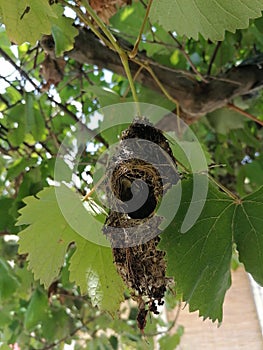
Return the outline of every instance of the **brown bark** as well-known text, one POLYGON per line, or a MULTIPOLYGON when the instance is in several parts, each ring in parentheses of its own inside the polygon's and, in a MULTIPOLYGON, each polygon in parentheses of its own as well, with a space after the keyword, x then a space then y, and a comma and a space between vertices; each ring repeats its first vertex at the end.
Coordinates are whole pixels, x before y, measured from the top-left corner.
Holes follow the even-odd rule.
MULTIPOLYGON (((241 65, 233 68, 218 76, 210 76, 206 77, 207 83, 198 81, 193 73, 186 71, 182 71, 159 65, 158 63, 152 62, 146 57, 144 53, 139 53, 137 58, 148 62, 153 71, 170 95, 177 100, 183 113, 190 119, 196 119, 207 113, 224 106, 231 101, 234 97, 250 93, 255 88, 259 89, 263 84, 263 70, 259 64, 241 65)), ((85 29, 80 29, 79 34, 75 42, 75 48, 66 54, 70 57, 81 63, 87 63, 94 64, 101 68, 106 68, 118 74, 124 75, 124 71, 120 60, 118 54, 107 47, 91 32, 85 29)), ((160 89, 152 77, 144 68, 137 79, 140 83, 161 93, 160 89)), ((139 65, 131 60, 130 65, 132 73, 134 74, 139 70, 139 65)), ((127 48, 127 43, 120 38, 120 45, 127 48)))

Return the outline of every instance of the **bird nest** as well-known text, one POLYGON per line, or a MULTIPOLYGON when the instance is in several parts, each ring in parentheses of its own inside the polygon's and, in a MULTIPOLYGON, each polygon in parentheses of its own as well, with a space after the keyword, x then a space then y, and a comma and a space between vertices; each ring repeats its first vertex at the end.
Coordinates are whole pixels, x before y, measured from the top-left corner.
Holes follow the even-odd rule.
POLYGON ((105 188, 110 211, 105 223, 103 231, 111 243, 115 265, 118 272, 127 286, 132 292, 133 298, 139 302, 139 311, 137 319, 139 328, 143 330, 148 310, 158 314, 157 304, 161 305, 167 287, 168 279, 165 275, 166 271, 165 253, 157 249, 160 231, 159 227, 163 218, 155 213, 166 191, 179 180, 175 160, 168 142, 162 132, 154 127, 146 118, 135 118, 132 124, 123 132, 117 150, 107 166, 105 188))

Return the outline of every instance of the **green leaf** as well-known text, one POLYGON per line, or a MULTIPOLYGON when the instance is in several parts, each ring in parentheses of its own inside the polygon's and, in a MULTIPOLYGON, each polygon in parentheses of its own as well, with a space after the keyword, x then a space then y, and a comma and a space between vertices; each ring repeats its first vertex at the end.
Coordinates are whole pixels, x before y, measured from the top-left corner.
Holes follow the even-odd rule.
MULTIPOLYGON (((176 136, 172 138, 170 144, 173 154, 180 164, 182 164, 185 168, 190 170, 193 172, 197 172, 206 170, 208 162, 211 162, 211 159, 209 159, 209 153, 204 151, 200 144, 198 140, 188 141, 184 141, 176 140, 176 136)), ((167 136, 172 135, 172 132, 167 136)))
POLYGON ((246 119, 245 117, 234 111, 226 108, 222 108, 215 111, 207 115, 207 118, 212 127, 214 128, 217 133, 220 133, 226 135, 230 130, 235 129, 243 128, 244 127, 244 123, 246 119))
POLYGON ((183 300, 189 303, 190 311, 199 310, 201 317, 222 321, 222 306, 225 294, 231 283, 230 268, 232 252, 232 234, 231 226, 234 207, 232 200, 211 185, 210 185, 205 204, 201 214, 194 225, 186 233, 181 233, 181 226, 192 198, 193 182, 191 178, 182 182, 182 197, 179 210, 171 224, 164 232, 161 237, 160 248, 166 251, 167 263, 167 275, 172 276, 175 280, 177 288, 177 293, 183 295, 183 300))
MULTIPOLYGON (((130 6, 125 6, 113 16, 111 17, 110 22, 113 27, 117 28, 120 33, 130 34, 129 35, 133 37, 130 41, 134 43, 138 34, 139 34, 139 30, 143 22, 143 18, 145 13, 145 9, 141 2, 132 2, 134 3, 130 6)), ((128 39, 129 40, 129 36, 128 39)))
POLYGON ((27 197, 24 201, 27 206, 20 210, 21 215, 18 220, 17 225, 30 225, 20 233, 19 250, 20 254, 28 254, 29 267, 34 273, 35 279, 39 279, 47 288, 58 275, 61 268, 64 262, 64 257, 69 245, 75 238, 75 233, 67 223, 64 218, 57 204, 54 188, 47 188, 38 193, 38 198, 33 196, 27 197))
POLYGON ((10 125, 7 136, 10 143, 15 147, 19 147, 23 142, 24 141, 26 132, 25 127, 25 120, 24 105, 20 104, 19 104, 12 108, 8 114, 8 122, 10 125))
POLYGON ((113 315, 116 311, 116 306, 119 305, 123 298, 125 288, 123 283, 116 271, 113 261, 112 252, 110 248, 100 246, 87 241, 80 237, 76 240, 77 248, 77 252, 72 255, 70 266, 70 270, 71 276, 75 276, 76 283, 79 285, 83 294, 89 293, 93 306, 99 306, 101 309, 106 310, 113 315))
POLYGON ((160 348, 160 350, 174 350, 180 343, 181 338, 184 332, 184 328, 182 326, 178 326, 176 333, 171 336, 172 335, 166 335, 160 338, 159 342, 160 348))
POLYGON ((57 158, 56 161, 56 165, 57 169, 56 174, 56 181, 61 181, 70 182, 72 177, 72 171, 69 167, 64 161, 63 159, 59 158, 57 158))
POLYGON ((117 93, 112 90, 108 88, 98 86, 94 85, 90 85, 87 90, 90 92, 94 93, 94 97, 98 98, 99 102, 101 107, 103 107, 121 102, 121 98, 117 93))
POLYGON ((12 228, 14 224, 14 219, 12 215, 10 215, 9 210, 11 207, 14 201, 14 199, 10 198, 0 198, 0 231, 7 231, 8 229, 12 229, 12 228))
POLYGON ((42 320, 46 314, 48 309, 48 298, 46 294, 39 288, 37 288, 34 292, 31 298, 25 314, 25 318, 24 323, 25 329, 29 331, 33 330, 42 320))
POLYGON ((34 282, 32 272, 27 269, 27 263, 26 263, 22 266, 24 267, 18 266, 17 265, 14 269, 17 277, 20 282, 19 291, 18 289, 17 294, 20 298, 27 299, 28 299, 28 295, 30 295, 32 290, 32 286, 34 282))
POLYGON ((244 195, 248 193, 248 192, 252 192, 251 189, 256 190, 263 185, 263 177, 258 175, 263 173, 263 162, 258 160, 257 158, 250 163, 248 163, 242 166, 238 174, 237 179, 237 189, 239 193, 244 195), (251 190, 249 191, 244 191, 247 187, 251 190), (246 183, 245 180, 249 180, 246 183))
POLYGON ((65 309, 57 308, 59 309, 52 310, 51 314, 47 317, 43 318, 42 327, 44 336, 51 341, 57 340, 58 339, 67 338, 69 334, 73 331, 72 326, 72 319, 67 313, 65 309))
POLYGON ((38 109, 34 104, 35 99, 32 94, 28 93, 25 97, 25 104, 19 104, 12 108, 8 114, 8 122, 10 126, 8 133, 8 138, 11 144, 16 147, 20 146, 22 142, 26 140, 26 136, 31 135, 34 137, 35 141, 43 141, 45 138, 45 122, 42 115, 38 109))
POLYGON ((19 282, 9 266, 4 260, 0 258, 0 303, 3 303, 3 300, 10 298, 14 293, 19 286, 19 282))
POLYGON ((263 210, 263 186, 259 190, 243 198, 241 204, 236 208, 234 216, 234 226, 233 224, 234 237, 239 255, 239 260, 244 264, 246 271, 248 271, 259 284, 263 285, 263 220, 262 216, 263 210))
MULTIPOLYGON (((122 282, 114 267, 111 249, 95 244, 86 238, 95 234, 103 236, 101 231, 95 231, 102 228, 102 224, 96 225, 96 221, 89 211, 85 210, 75 193, 63 185, 61 188, 47 188, 38 193, 37 197, 27 197, 25 200, 26 206, 20 210, 21 215, 18 220, 19 225, 30 225, 20 233, 19 250, 20 254, 28 254, 29 268, 33 271, 35 279, 39 279, 47 288, 58 276, 61 268, 64 263, 65 255, 68 248, 69 244, 75 242, 77 248, 71 259, 70 270, 70 280, 75 281, 80 286, 82 293, 88 292, 94 305, 98 305, 99 307, 112 313, 117 309, 122 298, 123 290, 122 282), (87 237, 80 236, 72 227, 78 225, 82 226, 87 233, 87 237), (67 201, 67 205, 61 208, 59 198, 63 201, 67 201), (117 292, 112 298, 112 290, 117 292)), ((97 242, 104 242, 102 239, 97 242)))
POLYGON ((25 109, 24 113, 25 121, 25 131, 33 136, 36 141, 41 141, 44 139, 45 133, 45 122, 41 113, 40 112, 34 105, 35 97, 31 94, 27 94, 26 97, 25 109))
POLYGON ((37 162, 37 158, 33 158, 27 159, 29 158, 19 158, 9 165, 7 171, 7 177, 9 180, 13 180, 23 172, 24 172, 26 167, 31 167, 31 166, 36 164, 37 162))
POLYGON ((140 86, 139 89, 140 102, 148 103, 152 103, 154 100, 154 104, 167 109, 168 110, 173 110, 175 109, 175 105, 174 103, 170 101, 161 94, 154 91, 153 90, 143 86, 140 86))
POLYGON ((52 17, 56 17, 56 15, 49 4, 47 0, 9 0, 11 1, 0 0, 0 7, 2 11, 3 18, 3 22, 6 26, 8 36, 10 40, 18 44, 21 44, 27 41, 33 44, 40 38, 42 34, 50 34, 51 30, 51 25, 50 21, 52 17))
POLYGON ((11 45, 10 41, 7 36, 7 34, 5 28, 1 27, 0 30, 0 34, 1 48, 6 50, 6 49, 8 50, 8 54, 10 54, 11 50, 9 50, 11 45))
POLYGON ((74 20, 70 18, 63 16, 64 11, 62 7, 56 7, 57 18, 53 20, 52 21, 52 25, 51 29, 52 33, 55 43, 55 51, 56 57, 58 57, 62 55, 65 51, 68 51, 72 49, 74 44, 74 39, 78 33, 78 31, 73 25, 74 20))
POLYGON ((201 33, 205 39, 210 39, 214 41, 224 40, 224 35, 226 30, 234 32, 238 29, 248 28, 249 23, 249 19, 260 17, 263 9, 263 5, 262 1, 258 0, 245 1, 241 0, 185 0, 187 1, 176 0, 172 1, 168 0, 161 0, 153 2, 150 13, 150 18, 152 22, 158 22, 167 30, 175 31, 179 35, 185 35, 190 38, 198 39, 198 33, 201 33))

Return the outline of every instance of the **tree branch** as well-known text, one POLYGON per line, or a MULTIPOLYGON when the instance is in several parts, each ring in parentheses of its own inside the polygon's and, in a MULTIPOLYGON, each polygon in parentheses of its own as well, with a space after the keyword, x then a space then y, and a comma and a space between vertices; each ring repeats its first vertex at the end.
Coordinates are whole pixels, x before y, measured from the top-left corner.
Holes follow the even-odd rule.
MULTIPOLYGON (((140 67, 138 60, 142 62, 143 65, 147 64, 152 70, 154 74, 172 97, 179 102, 181 109, 189 118, 195 120, 207 113, 225 106, 232 101, 234 97, 247 94, 256 88, 259 89, 263 86, 263 71, 257 64, 241 65, 233 68, 218 76, 212 76, 206 77, 207 83, 197 81, 194 73, 173 69, 169 67, 162 66, 157 63, 152 61, 143 53, 140 51, 136 57, 137 64, 134 60, 130 62, 130 68, 133 75, 137 72, 140 67)), ((125 73, 118 54, 107 47, 92 33, 88 29, 80 28, 79 33, 75 41, 74 49, 67 53, 68 56, 83 64, 86 63, 94 64, 102 68, 106 68, 120 75, 125 75, 125 73)), ((137 81, 150 88, 161 93, 160 89, 155 80, 146 70, 142 70, 137 77, 137 81)), ((132 46, 120 37, 118 42, 124 50, 132 50, 132 46)))
POLYGON ((234 105, 235 104, 228 103, 227 106, 228 108, 233 110, 239 113, 252 120, 258 124, 262 126, 263 126, 263 121, 261 120, 260 120, 251 114, 234 105))
POLYGON ((207 75, 210 75, 211 74, 212 66, 214 62, 217 55, 219 49, 222 43, 223 42, 219 41, 216 46, 213 52, 208 68, 207 73, 207 75))

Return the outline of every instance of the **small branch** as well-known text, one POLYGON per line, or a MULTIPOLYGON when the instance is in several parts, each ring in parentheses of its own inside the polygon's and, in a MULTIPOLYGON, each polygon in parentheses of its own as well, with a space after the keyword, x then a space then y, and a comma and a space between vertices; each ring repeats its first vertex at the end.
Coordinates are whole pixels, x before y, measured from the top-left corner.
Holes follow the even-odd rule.
POLYGON ((99 180, 87 194, 83 197, 82 202, 87 201, 92 195, 96 190, 100 184, 104 181, 105 177, 105 176, 106 175, 102 176, 99 180))
POLYGON ((235 194, 232 192, 219 182, 213 177, 209 174, 208 175, 209 180, 210 180, 218 187, 230 197, 230 198, 234 199, 235 202, 239 204, 240 203, 242 202, 240 198, 235 194))
MULTIPOLYGON (((219 182, 213 177, 209 173, 205 172, 204 175, 206 175, 210 181, 211 181, 224 192, 237 203, 240 203, 241 201, 241 200, 237 195, 232 192, 219 182)), ((177 163, 186 173, 191 174, 191 171, 184 166, 180 161, 176 160, 177 163)))
MULTIPOLYGON (((111 32, 106 26, 90 5, 87 0, 81 0, 86 9, 88 14, 89 14, 96 24, 101 30, 105 36, 103 36, 97 28, 93 24, 90 20, 86 14, 84 14, 78 6, 71 5, 63 0, 59 0, 63 5, 68 6, 76 13, 83 22, 85 24, 91 28, 94 33, 103 43, 114 51, 116 51, 119 55, 124 69, 130 85, 133 96, 134 101, 138 103, 138 99, 135 87, 134 86, 129 66, 127 53, 120 47, 116 39, 111 32)), ((138 113, 139 111, 139 107, 137 103, 138 113)))
POLYGON ((158 78, 155 74, 150 66, 145 62, 144 63, 136 59, 133 59, 134 63, 135 62, 146 70, 148 71, 148 72, 152 77, 153 78, 157 85, 166 97, 171 101, 178 106, 179 104, 177 100, 170 95, 158 78))
POLYGON ((223 42, 219 41, 216 46, 213 53, 208 67, 207 74, 208 75, 212 74, 211 73, 212 66, 217 55, 219 49, 222 43, 223 42))
POLYGON ((122 62, 122 64, 126 73, 126 75, 128 79, 131 90, 133 97, 135 103, 136 101, 137 105, 137 112, 139 115, 141 114, 138 108, 138 101, 139 103, 136 91, 133 80, 129 66, 128 58, 126 53, 124 52, 119 54, 122 62))
MULTIPOLYGON (((138 99, 135 87, 133 81, 129 65, 127 53, 121 48, 116 39, 111 32, 105 25, 104 23, 96 13, 90 5, 87 0, 82 0, 86 9, 89 14, 105 35, 109 42, 110 42, 110 47, 112 48, 118 53, 120 58, 127 77, 130 85, 134 101, 135 102, 137 103, 137 112, 140 114, 138 102, 138 99)), ((90 23, 87 23, 86 17, 84 17, 84 23, 89 25, 93 32, 98 36, 98 32, 96 28, 90 23)), ((101 35, 99 35, 99 39, 100 37, 104 43, 109 46, 109 44, 106 42, 104 37, 101 38, 101 35)))
POLYGON ((137 54, 139 45, 141 40, 142 35, 147 21, 149 15, 150 9, 152 5, 153 0, 149 0, 146 10, 146 11, 142 25, 134 46, 132 51, 129 54, 129 58, 135 58, 137 54))
POLYGON ((252 120, 262 126, 263 126, 263 121, 260 120, 256 118, 256 117, 249 113, 245 111, 231 103, 229 103, 227 104, 227 108, 228 108, 237 112, 243 115, 251 120, 252 120))
MULTIPOLYGON (((133 81, 135 82, 140 73, 143 68, 143 66, 141 66, 134 75, 133 77, 133 81)), ((126 98, 127 95, 130 89, 130 86, 128 86, 125 91, 122 97, 123 99, 126 98)))
MULTIPOLYGON (((0 75, 0 79, 2 79, 8 84, 15 90, 23 97, 23 94, 21 90, 17 88, 14 84, 5 77, 0 75)), ((1 48, 0 50, 1 52, 1 48)))
MULTIPOLYGON (((13 65, 13 66, 26 80, 32 84, 32 85, 36 90, 38 93, 42 94, 41 88, 29 77, 28 73, 24 71, 21 67, 16 64, 3 49, 0 48, 0 53, 9 63, 13 65)), ((71 117, 76 123, 80 123, 79 119, 78 119, 74 113, 69 110, 66 106, 52 98, 50 95, 47 95, 48 100, 55 104, 56 105, 63 111, 71 117)), ((82 125, 91 137, 92 137, 99 142, 103 143, 107 148, 109 146, 102 136, 97 134, 93 131, 89 129, 86 125, 82 125)), ((19 93, 22 95, 22 92, 19 93)))
MULTIPOLYGON (((49 134, 53 140, 56 148, 57 148, 58 151, 61 145, 61 144, 58 139, 57 135, 53 132, 51 127, 49 126, 52 125, 52 118, 49 116, 47 117, 42 107, 40 99, 38 102, 39 109, 42 115, 44 120, 45 120, 45 125, 49 133, 49 134)), ((48 153, 49 152, 51 154, 53 153, 48 149, 44 143, 41 143, 42 147, 44 147, 48 153)))

